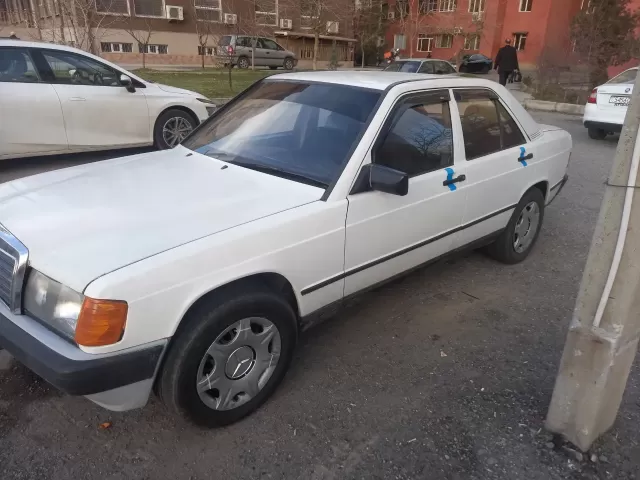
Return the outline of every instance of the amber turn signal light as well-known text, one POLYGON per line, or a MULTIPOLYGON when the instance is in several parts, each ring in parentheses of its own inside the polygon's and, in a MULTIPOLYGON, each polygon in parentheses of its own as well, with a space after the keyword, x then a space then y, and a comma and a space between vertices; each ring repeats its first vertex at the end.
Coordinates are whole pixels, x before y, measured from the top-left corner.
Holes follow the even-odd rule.
POLYGON ((123 301, 101 300, 85 297, 81 309, 78 319, 75 332, 75 340, 79 345, 88 346, 100 346, 109 345, 118 342, 122 337, 124 331, 128 309, 127 303, 123 301))

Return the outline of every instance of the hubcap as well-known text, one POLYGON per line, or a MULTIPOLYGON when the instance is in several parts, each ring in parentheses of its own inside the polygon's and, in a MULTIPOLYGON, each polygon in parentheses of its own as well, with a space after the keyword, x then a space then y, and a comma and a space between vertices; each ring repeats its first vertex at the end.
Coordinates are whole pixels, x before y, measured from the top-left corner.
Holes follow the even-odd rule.
POLYGON ((173 147, 181 143, 193 129, 193 127, 189 121, 182 117, 173 117, 166 121, 163 127, 163 139, 169 147, 173 147))
POLYGON ((254 317, 240 320, 229 327, 217 337, 208 349, 199 365, 196 382, 197 390, 200 398, 207 406, 215 410, 230 410, 243 404, 255 397, 266 384, 274 372, 279 360, 281 351, 281 338, 277 327, 265 318, 254 317))
POLYGON ((517 222, 516 223, 513 240, 514 250, 518 253, 523 253, 531 246, 537 232, 540 220, 540 208, 536 202, 529 202, 521 212, 517 222))

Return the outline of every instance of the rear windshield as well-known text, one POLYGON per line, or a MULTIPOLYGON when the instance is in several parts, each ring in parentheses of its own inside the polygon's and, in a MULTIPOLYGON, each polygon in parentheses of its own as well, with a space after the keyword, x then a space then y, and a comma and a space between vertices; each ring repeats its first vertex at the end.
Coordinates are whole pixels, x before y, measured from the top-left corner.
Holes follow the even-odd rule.
POLYGON ((220 46, 226 46, 230 45, 231 41, 231 36, 229 35, 224 35, 226 36, 222 36, 218 44, 220 46))
POLYGON ((324 188, 337 179, 352 150, 361 136, 382 92, 331 84, 267 80, 254 87, 211 118, 183 143, 184 147, 223 161, 270 174, 324 188))
POLYGON ((634 84, 638 71, 638 69, 631 69, 633 70, 628 70, 620 74, 607 82, 609 84, 634 84))
POLYGON ((396 61, 385 68, 385 71, 390 71, 412 73, 416 73, 420 66, 420 62, 396 61))

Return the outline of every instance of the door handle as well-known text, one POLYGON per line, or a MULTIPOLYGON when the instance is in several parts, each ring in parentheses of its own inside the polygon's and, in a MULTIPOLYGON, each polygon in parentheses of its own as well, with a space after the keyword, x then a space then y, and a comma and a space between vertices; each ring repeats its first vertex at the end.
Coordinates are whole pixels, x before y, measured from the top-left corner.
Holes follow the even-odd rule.
POLYGON ((448 179, 444 181, 443 182, 443 186, 448 186, 457 183, 462 182, 466 180, 466 175, 462 174, 457 177, 452 179, 448 179))
POLYGON ((525 156, 521 156, 516 159, 520 162, 524 162, 524 161, 533 159, 534 156, 533 153, 531 153, 525 156))

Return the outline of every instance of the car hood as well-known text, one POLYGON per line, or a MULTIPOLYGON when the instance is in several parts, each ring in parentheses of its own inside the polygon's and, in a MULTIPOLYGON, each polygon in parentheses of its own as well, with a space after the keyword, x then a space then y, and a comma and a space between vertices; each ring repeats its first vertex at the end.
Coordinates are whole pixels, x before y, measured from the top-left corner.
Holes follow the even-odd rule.
POLYGON ((158 83, 154 83, 153 85, 157 87, 161 90, 167 93, 197 97, 204 97, 204 96, 196 92, 188 90, 170 86, 158 83))
POLYGON ((215 233, 320 199, 324 191, 318 188, 229 164, 178 147, 172 150, 135 155, 51 172, 24 178, 0 185, 0 222, 28 248, 30 265, 58 281, 80 292, 95 278, 153 255, 215 233))

